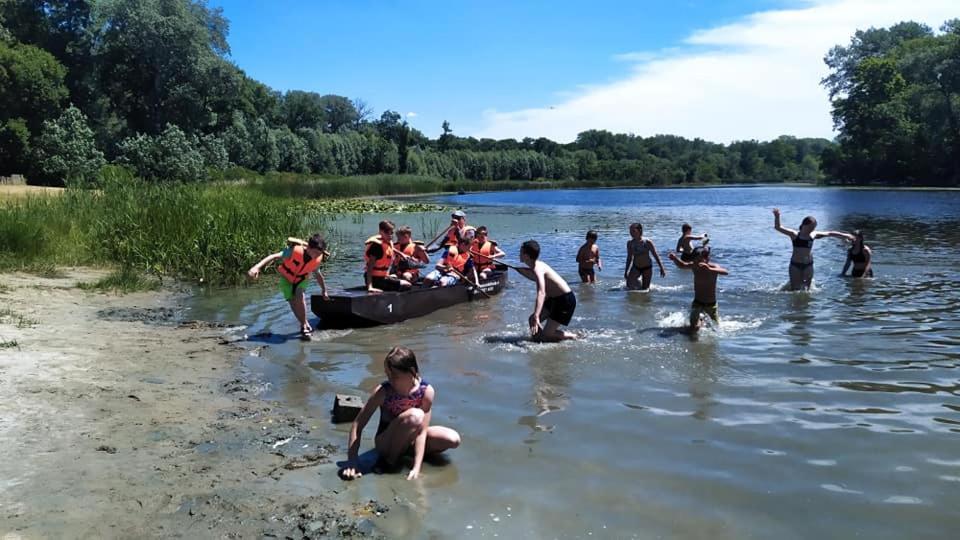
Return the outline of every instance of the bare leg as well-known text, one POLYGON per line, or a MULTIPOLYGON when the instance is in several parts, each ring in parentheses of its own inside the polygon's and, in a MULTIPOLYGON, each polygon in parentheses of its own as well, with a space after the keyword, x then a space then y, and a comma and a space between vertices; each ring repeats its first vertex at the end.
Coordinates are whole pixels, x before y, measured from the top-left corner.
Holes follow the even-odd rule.
POLYGON ((814 275, 814 269, 812 264, 804 270, 803 275, 803 279, 804 289, 809 290, 812 286, 813 279, 814 275))
POLYGON ((805 269, 801 270, 792 264, 789 267, 790 291, 798 291, 804 289, 804 277, 805 269))
POLYGON ((627 290, 640 290, 642 287, 640 279, 641 279, 641 275, 636 268, 631 268, 627 276, 627 290))
POLYGON ((541 331, 534 339, 540 342, 558 342, 564 340, 578 339, 577 335, 560 329, 560 323, 551 319, 547 319, 547 322, 541 331))
POLYGON ((308 331, 313 331, 306 319, 306 299, 304 293, 304 289, 298 286, 295 290, 293 298, 289 302, 291 308, 300 325, 301 332, 308 331))
POLYGON ((422 430, 424 417, 424 411, 418 408, 410 408, 393 420, 385 431, 376 437, 375 444, 380 455, 391 465, 396 463, 398 459, 410 446, 422 430))
POLYGON ((695 332, 699 331, 701 323, 701 312, 697 309, 692 309, 690 313, 689 319, 691 331, 695 332))
POLYGON ((653 272, 651 267, 643 272, 641 276, 641 285, 640 290, 648 290, 652 282, 652 278, 653 272))
POLYGON ((449 449, 454 449, 458 447, 461 441, 459 433, 452 429, 442 426, 428 426, 425 450, 425 454, 434 454, 443 452, 449 449))

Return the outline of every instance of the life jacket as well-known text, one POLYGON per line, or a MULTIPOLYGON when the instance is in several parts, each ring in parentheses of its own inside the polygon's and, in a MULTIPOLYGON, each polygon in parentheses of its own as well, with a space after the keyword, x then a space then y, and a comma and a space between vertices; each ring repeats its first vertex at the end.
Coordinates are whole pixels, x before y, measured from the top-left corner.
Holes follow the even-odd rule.
POLYGON ((306 248, 301 245, 295 245, 290 248, 290 254, 284 258, 278 268, 278 272, 293 285, 296 285, 303 281, 307 276, 318 268, 322 261, 322 255, 306 261, 306 248))
MULTIPOLYGON (((394 248, 409 257, 413 257, 416 252, 417 244, 422 244, 422 242, 412 241, 402 246, 395 244, 394 248)), ((398 262, 398 269, 400 272, 409 271, 417 274, 417 269, 411 267, 410 263, 402 257, 398 262)))
POLYGON ((468 231, 474 231, 475 233, 476 228, 469 225, 465 225, 461 232, 457 227, 452 227, 448 232, 444 245, 449 247, 452 246, 456 246, 458 242, 458 231, 460 231, 460 235, 465 236, 467 235, 468 231))
POLYGON ((496 248, 497 242, 488 238, 481 246, 478 240, 475 240, 471 245, 472 250, 479 254, 476 257, 477 270, 482 271, 487 268, 492 268, 494 265, 494 260, 492 257, 496 252, 496 248))
MULTIPOLYGON (((382 246, 382 254, 380 258, 376 259, 373 263, 373 267, 370 273, 371 277, 387 277, 394 258, 393 249, 390 243, 384 243, 378 234, 369 238, 365 242, 366 246, 372 243, 382 246)), ((366 247, 365 247, 364 256, 365 261, 368 265, 370 262, 366 247)))
POLYGON ((469 251, 465 253, 459 253, 458 246, 451 246, 448 250, 444 258, 445 264, 449 265, 461 273, 464 273, 467 262, 469 261, 471 257, 469 251))

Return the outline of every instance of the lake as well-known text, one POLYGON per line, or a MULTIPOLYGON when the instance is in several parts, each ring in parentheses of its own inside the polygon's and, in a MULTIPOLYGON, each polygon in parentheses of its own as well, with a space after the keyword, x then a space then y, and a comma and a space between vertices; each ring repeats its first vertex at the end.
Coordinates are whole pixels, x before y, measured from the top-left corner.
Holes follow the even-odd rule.
MULTIPOLYGON (((521 241, 533 238, 542 244, 542 257, 570 282, 579 302, 571 328, 590 334, 582 341, 538 346, 522 340, 535 295, 534 284, 511 272, 512 286, 499 297, 454 307, 394 326, 359 330, 318 332, 312 344, 289 339, 247 360, 246 366, 273 384, 267 397, 318 421, 320 433, 346 443, 349 425, 328 425, 334 392, 367 393, 383 379, 382 360, 389 347, 402 344, 416 351, 425 377, 437 390, 433 422, 458 429, 464 441, 444 466, 425 465, 420 482, 407 482, 404 475, 367 476, 346 486, 334 478, 317 479, 325 486, 337 485, 357 498, 399 502, 382 520, 385 534, 421 538, 814 538, 944 538, 960 525, 960 225, 960 192, 869 190, 766 186, 692 189, 532 191, 437 197, 427 200, 465 209, 470 225, 486 225, 515 263, 521 241), (772 207, 780 207, 785 227, 797 228, 805 215, 816 216, 820 230, 863 230, 874 253, 875 280, 839 278, 847 246, 831 238, 815 242, 816 282, 812 292, 784 292, 791 241, 773 229, 772 207), (714 260, 731 271, 719 280, 720 321, 694 339, 677 331, 686 321, 692 294, 692 276, 666 260, 685 222, 710 236, 714 260), (629 222, 640 221, 663 257, 667 278, 655 274, 650 292, 626 292, 623 274, 629 222), (597 230, 604 267, 595 285, 580 285, 574 258, 588 228, 597 230)), ((250 324, 249 332, 294 333, 297 324, 274 286, 198 296, 192 316, 250 324)), ((335 236, 337 260, 326 271, 332 289, 361 284, 362 245, 383 215, 339 219, 335 236)), ((387 216, 427 240, 448 221, 445 213, 387 216)), ((366 430, 362 450, 371 448, 376 419, 366 430)))

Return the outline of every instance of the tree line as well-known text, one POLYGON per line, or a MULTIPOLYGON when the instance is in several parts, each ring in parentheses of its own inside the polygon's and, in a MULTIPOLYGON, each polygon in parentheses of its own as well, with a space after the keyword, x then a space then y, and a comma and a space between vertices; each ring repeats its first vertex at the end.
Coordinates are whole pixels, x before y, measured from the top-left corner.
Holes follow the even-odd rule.
POLYGON ((839 133, 837 146, 829 148, 823 157, 823 166, 830 176, 847 181, 944 185, 960 185, 960 18, 943 23, 938 34, 925 25, 914 22, 903 22, 890 27, 856 32, 848 45, 833 47, 824 60, 832 71, 823 81, 831 96, 833 118, 839 133))
MULTIPOLYGON (((401 174, 431 176, 454 180, 598 180, 643 185, 689 183, 825 180, 826 176, 858 180, 853 163, 874 157, 856 153, 871 141, 847 133, 857 123, 853 116, 842 116, 840 146, 825 139, 802 139, 785 136, 768 142, 740 141, 725 145, 667 135, 647 137, 596 130, 580 133, 574 142, 562 144, 543 138, 493 140, 456 136, 446 121, 441 136, 432 140, 410 125, 395 111, 387 110, 377 116, 364 100, 300 90, 280 92, 250 77, 229 60, 229 23, 220 8, 212 8, 203 0, 0 0, 0 174, 25 173, 33 183, 95 182, 107 164, 126 166, 146 180, 188 182, 220 177, 235 166, 257 172, 279 171, 330 176, 401 174)), ((858 60, 876 52, 872 44, 869 49, 839 48, 832 51, 834 74, 843 71, 833 95, 835 110, 850 111, 856 107, 842 105, 859 96, 858 60)))

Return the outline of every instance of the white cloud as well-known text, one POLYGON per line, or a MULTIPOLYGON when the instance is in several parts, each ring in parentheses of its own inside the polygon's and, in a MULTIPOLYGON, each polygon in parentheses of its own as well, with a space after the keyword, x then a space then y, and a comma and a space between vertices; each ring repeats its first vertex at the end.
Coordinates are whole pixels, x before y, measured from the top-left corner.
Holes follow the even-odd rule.
POLYGON ((755 13, 730 24, 696 31, 684 41, 685 48, 618 54, 612 59, 633 63, 632 69, 616 82, 582 87, 558 103, 537 108, 506 112, 484 111, 484 127, 474 136, 497 138, 547 137, 562 142, 572 141, 581 130, 599 129, 643 135, 672 134, 721 142, 748 139, 768 140, 784 134, 806 137, 833 137, 828 95, 819 82, 828 73, 822 58, 833 45, 847 44, 857 28, 885 27, 907 19, 922 22, 936 29, 945 21, 958 16, 956 0, 820 0, 805 3, 802 7, 755 13))
POLYGON ((405 118, 414 118, 418 116, 416 112, 407 112, 405 116, 407 117, 405 118))

